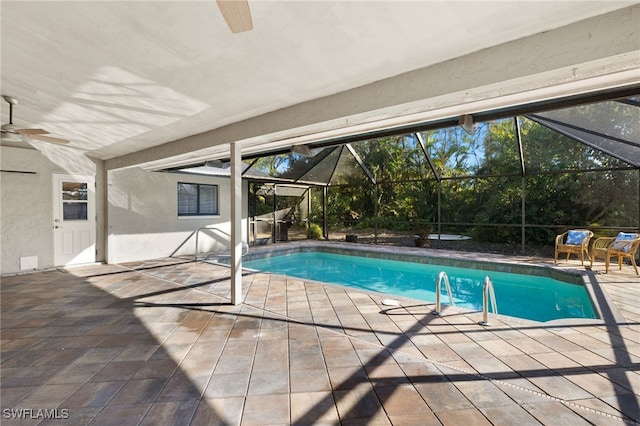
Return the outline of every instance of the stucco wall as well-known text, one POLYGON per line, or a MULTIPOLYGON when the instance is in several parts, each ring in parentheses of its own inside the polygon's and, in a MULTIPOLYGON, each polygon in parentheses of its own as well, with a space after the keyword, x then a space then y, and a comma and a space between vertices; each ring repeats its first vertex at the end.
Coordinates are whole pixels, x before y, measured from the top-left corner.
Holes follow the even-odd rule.
MULTIPOLYGON (((230 178, 156 172, 149 172, 139 168, 108 171, 108 250, 107 259, 108 263, 118 263, 172 256, 193 255, 195 251, 195 232, 199 227, 214 226, 220 231, 200 233, 200 248, 202 252, 228 249, 230 245, 230 178), (219 216, 215 216, 179 218, 177 214, 177 182, 212 184, 218 185, 219 197, 219 216)), ((246 240, 246 220, 243 219, 243 239, 246 240)), ((247 203, 244 199, 243 216, 246 219, 247 203)))
MULTIPOLYGON (((103 167, 103 162, 92 160, 73 151, 44 144, 40 150, 4 146, 0 147, 0 191, 1 267, 0 274, 9 274, 21 272, 19 258, 37 256, 37 270, 54 267, 53 228, 53 188, 52 177, 54 173, 66 173, 96 176, 96 171, 103 167)), ((98 232, 97 237, 99 246, 102 235, 98 232)))

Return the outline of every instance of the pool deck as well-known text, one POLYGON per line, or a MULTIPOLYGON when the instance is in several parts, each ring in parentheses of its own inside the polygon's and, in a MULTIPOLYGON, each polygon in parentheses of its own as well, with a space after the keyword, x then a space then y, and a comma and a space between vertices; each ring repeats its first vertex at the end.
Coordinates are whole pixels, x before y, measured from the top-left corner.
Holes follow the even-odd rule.
MULTIPOLYGON (((383 306, 381 294, 249 271, 243 277, 244 305, 230 305, 230 271, 226 266, 173 258, 116 265, 97 265, 1 277, 1 387, 2 425, 68 424, 123 425, 283 425, 287 424, 364 425, 559 425, 619 425, 640 423, 640 279, 629 265, 606 273, 600 260, 587 275, 604 319, 540 323, 490 315, 491 326, 480 326, 481 313, 446 307, 440 317, 432 314, 434 304, 399 298, 401 306, 383 306)), ((553 260, 435 251, 440 256, 552 266, 553 260)), ((577 260, 558 264, 560 270, 586 271, 577 260)), ((394 248, 387 250, 427 253, 428 249, 394 248)))

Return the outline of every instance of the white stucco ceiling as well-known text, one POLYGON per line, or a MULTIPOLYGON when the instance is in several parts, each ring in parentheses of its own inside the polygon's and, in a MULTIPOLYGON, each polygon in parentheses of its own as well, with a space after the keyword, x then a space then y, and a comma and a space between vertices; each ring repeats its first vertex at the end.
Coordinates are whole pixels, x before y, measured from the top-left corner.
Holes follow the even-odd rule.
MULTIPOLYGON (((14 110, 14 123, 20 127, 45 128, 54 136, 70 139, 72 146, 100 159, 110 159, 344 91, 491 47, 625 7, 635 2, 609 1, 592 2, 574 1, 440 1, 269 1, 249 0, 254 28, 250 32, 231 34, 213 0, 192 1, 29 2, 1 2, 2 94, 14 96, 21 102, 14 110)), ((2 102, 2 123, 8 122, 8 105, 2 102)))

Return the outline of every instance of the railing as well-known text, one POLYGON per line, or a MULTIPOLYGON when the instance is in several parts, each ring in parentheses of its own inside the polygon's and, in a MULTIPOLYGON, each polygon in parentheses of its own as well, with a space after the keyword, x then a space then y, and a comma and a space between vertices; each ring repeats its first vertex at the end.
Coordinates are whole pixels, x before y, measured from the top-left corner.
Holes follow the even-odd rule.
POLYGON ((435 315, 440 315, 441 309, 441 287, 442 281, 444 281, 447 292, 451 306, 455 306, 454 300, 452 296, 452 293, 448 277, 445 271, 439 273, 436 285, 436 308, 431 312, 435 315))
MULTIPOLYGON (((200 252, 199 249, 199 233, 203 230, 216 231, 230 238, 230 235, 221 230, 217 228, 211 227, 202 227, 197 229, 195 236, 195 260, 198 261, 198 257, 200 252)), ((249 245, 243 241, 241 242, 243 250, 242 256, 246 255, 249 250, 249 245)))
POLYGON ((483 319, 478 324, 486 326, 492 325, 488 321, 488 310, 489 298, 491 299, 492 311, 494 314, 498 314, 496 300, 494 291, 493 284, 489 276, 486 276, 484 281, 483 288, 483 319))

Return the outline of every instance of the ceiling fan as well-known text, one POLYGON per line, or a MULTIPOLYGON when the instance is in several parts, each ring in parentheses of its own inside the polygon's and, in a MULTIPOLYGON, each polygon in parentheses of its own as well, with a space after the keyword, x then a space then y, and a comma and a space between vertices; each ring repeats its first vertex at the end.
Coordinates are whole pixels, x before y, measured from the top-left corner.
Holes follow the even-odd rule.
POLYGON ((252 30, 253 28, 252 20, 248 2, 247 0, 215 0, 223 17, 230 29, 232 33, 238 33, 252 30))
POLYGON ((32 129, 28 128, 24 129, 17 128, 13 123, 13 106, 18 104, 18 100, 12 96, 3 95, 4 100, 9 104, 9 123, 1 125, 1 130, 3 139, 6 139, 11 142, 18 142, 22 141, 22 137, 26 137, 32 139, 50 143, 61 144, 66 144, 70 141, 62 139, 48 136, 49 132, 43 129, 32 129))

